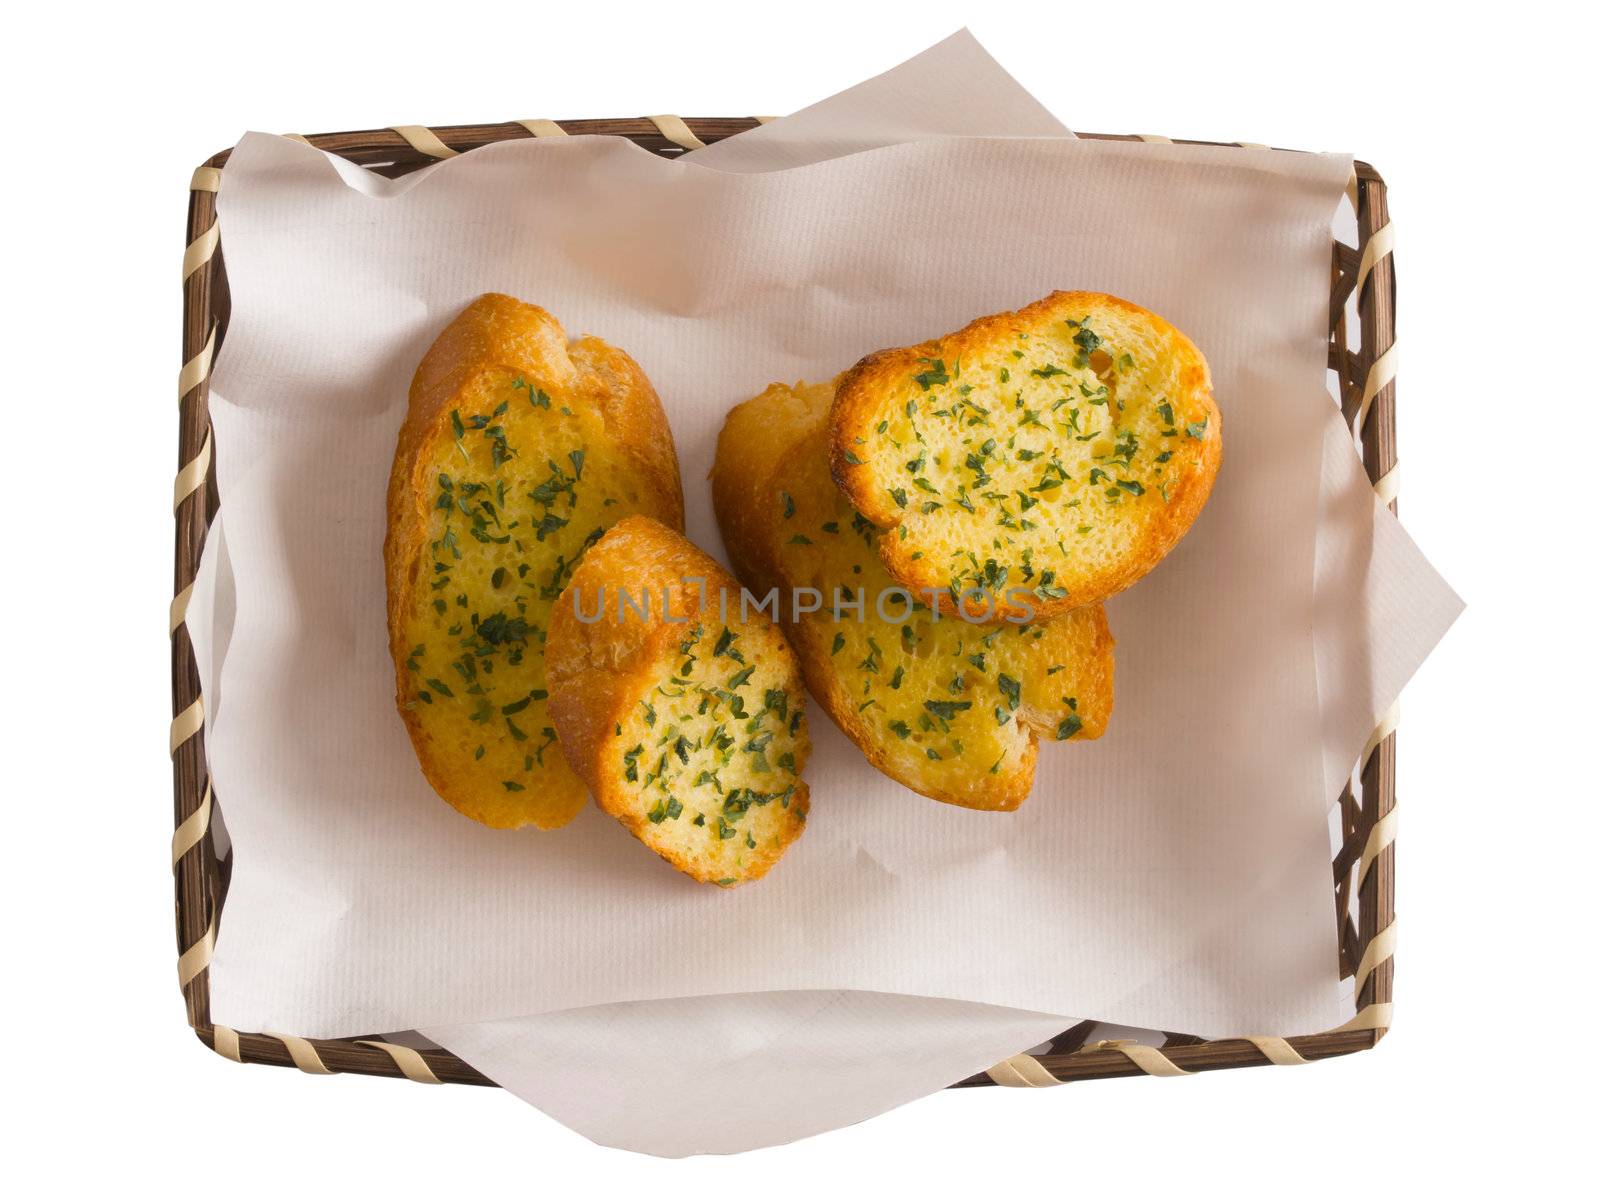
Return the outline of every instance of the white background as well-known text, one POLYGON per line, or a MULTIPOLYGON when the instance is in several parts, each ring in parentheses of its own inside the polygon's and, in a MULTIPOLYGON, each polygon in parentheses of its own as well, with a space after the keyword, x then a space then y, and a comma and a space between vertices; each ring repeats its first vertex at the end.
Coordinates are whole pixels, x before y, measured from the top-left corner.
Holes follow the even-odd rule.
MULTIPOLYGON (((278 0, 251 5, 71 7, 9 19, 2 94, 9 222, 3 292, 11 379, 5 566, 7 809, 5 1069, 13 1108, 1 1172, 28 1172, 57 1194, 112 1180, 240 1195, 455 1192, 801 1195, 870 1186, 937 1196, 1038 1188, 1135 1195, 1214 1184, 1253 1194, 1335 1195, 1360 1189, 1572 1187, 1589 1138, 1592 1005, 1595 672, 1590 449, 1597 436, 1593 317, 1593 37, 1564 6, 1308 6, 1169 3, 1084 7, 985 3, 742 5, 310 5, 278 0), (659 1161, 597 1148, 499 1092, 236 1066, 203 1050, 184 1024, 171 919, 167 608, 185 189, 192 166, 248 128, 300 132, 542 116, 784 113, 890 67, 964 24, 1069 126, 1355 152, 1385 174, 1398 235, 1402 519, 1470 607, 1406 693, 1401 731, 1397 1026, 1376 1051, 1307 1068, 1078 1084, 1047 1091, 951 1091, 821 1139, 729 1159, 659 1161)), ((702 1111, 662 1120, 717 1121, 702 1111)))

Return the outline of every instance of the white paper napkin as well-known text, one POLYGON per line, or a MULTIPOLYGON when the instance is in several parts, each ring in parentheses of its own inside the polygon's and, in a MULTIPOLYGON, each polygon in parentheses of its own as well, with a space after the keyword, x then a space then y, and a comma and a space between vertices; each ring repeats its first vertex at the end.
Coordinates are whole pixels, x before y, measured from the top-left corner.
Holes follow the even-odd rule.
POLYGON ((705 167, 734 172, 765 172, 800 166, 878 147, 947 136, 1071 137, 1072 133, 1013 78, 963 29, 899 66, 775 122, 691 152, 683 157, 705 167))
POLYGON ((781 1143, 855 1123, 947 1086, 1052 1037, 1070 1024, 1061 1017, 954 1001, 853 991, 790 991, 594 1007, 515 1020, 433 1029, 426 1034, 470 1062, 492 1064, 497 1082, 559 1121, 600 1143, 667 1157, 732 1152, 781 1143), (995 1058, 995 1046, 1011 1047, 995 1058))

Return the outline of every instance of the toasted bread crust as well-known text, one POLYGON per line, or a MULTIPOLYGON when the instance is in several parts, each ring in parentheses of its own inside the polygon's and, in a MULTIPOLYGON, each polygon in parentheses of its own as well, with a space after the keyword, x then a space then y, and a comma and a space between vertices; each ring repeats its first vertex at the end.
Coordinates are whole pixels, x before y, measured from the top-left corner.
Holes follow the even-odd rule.
MULTIPOLYGON (((829 420, 829 460, 832 477, 860 513, 883 530, 898 530, 899 536, 879 539, 880 554, 891 575, 909 589, 947 589, 952 583, 947 563, 917 533, 958 516, 943 496, 944 507, 930 518, 916 511, 916 493, 909 508, 892 500, 885 460, 905 456, 875 443, 887 412, 902 403, 935 395, 955 378, 924 382, 933 374, 927 364, 942 364, 942 373, 981 363, 1008 365, 1008 355, 1032 338, 1085 320, 1139 331, 1142 345, 1157 346, 1164 384, 1161 396, 1179 416, 1164 445, 1178 456, 1154 472, 1162 478, 1159 498, 1153 481, 1135 498, 1131 491, 1118 496, 1124 509, 1138 507, 1141 516, 1110 560, 1089 565, 1046 547, 1037 562, 1071 584, 1060 597, 1036 592, 1031 605, 1045 618, 1109 598, 1147 574, 1181 539, 1205 504, 1222 460, 1222 419, 1212 395, 1209 367, 1191 340, 1164 319, 1128 301, 1102 293, 1057 291, 1019 310, 978 318, 957 332, 913 346, 884 350, 868 355, 840 376, 829 420), (1192 425, 1201 435, 1185 439, 1183 431, 1192 425), (921 393, 907 387, 914 378, 922 382, 921 393)), ((977 392, 988 406, 1010 401, 1011 384, 1001 388, 993 376, 976 378, 977 392)), ((939 600, 945 611, 954 612, 954 600, 947 594, 939 600)), ((1090 439, 1056 435, 1055 445, 1090 439)), ((973 546, 989 544, 989 530, 973 546)), ((1115 373, 1108 369, 1098 373, 1103 382, 1115 373)), ((1003 605, 1000 613, 1015 613, 1015 606, 1003 605)), ((1020 578, 1012 562, 1012 582, 1020 578)))
MULTIPOLYGON (((465 815, 493 827, 512 828, 530 824, 547 829, 566 824, 583 805, 585 790, 559 753, 540 754, 537 766, 515 780, 518 789, 474 769, 474 760, 443 726, 444 714, 436 696, 420 701, 419 672, 408 663, 432 595, 430 570, 442 466, 461 470, 450 415, 481 393, 486 377, 515 375, 538 383, 552 404, 598 416, 605 445, 626 468, 616 486, 629 495, 615 512, 644 511, 681 529, 684 511, 675 450, 661 403, 640 368, 624 352, 588 337, 569 343, 559 323, 545 310, 504 295, 488 294, 476 299, 437 336, 413 377, 389 483, 384 554, 390 648, 395 663, 397 704, 424 774, 436 792, 465 815)), ((483 739, 491 746, 512 736, 510 726, 486 725, 483 739)), ((526 498, 512 494, 502 508, 507 521, 526 498)), ((528 547, 528 559, 539 562, 544 538, 528 547)), ((463 554, 482 553, 484 548, 463 537, 463 554)), ((524 445, 530 462, 539 445, 524 445)), ((535 641, 525 653, 540 654, 535 641)))
MULTIPOLYGON (((867 676, 833 644, 839 628, 829 620, 794 616, 790 607, 783 606, 784 626, 800 660, 809 692, 879 771, 931 799, 975 809, 1011 812, 1027 798, 1033 785, 1040 736, 1053 737, 1075 719, 1074 741, 1096 738, 1104 732, 1113 705, 1114 643, 1102 607, 1097 603, 1038 626, 1039 636, 1019 637, 1016 629, 973 626, 974 636, 998 640, 990 670, 1005 665, 1023 684, 1024 701, 1014 713, 1016 728, 1026 733, 996 772, 929 757, 866 715, 862 698, 867 676), (1048 702, 1047 681, 1067 663, 1077 706, 1069 710, 1048 702)), ((849 580, 820 576, 806 546, 821 540, 830 525, 846 539, 858 539, 848 502, 833 488, 827 470, 829 435, 826 419, 834 394, 831 384, 774 385, 731 411, 720 434, 712 477, 714 506, 731 562, 746 586, 758 594, 804 587, 830 588, 845 582, 868 591, 893 584, 886 574, 874 580, 873 553, 850 542, 861 574, 849 573, 849 580)), ((887 650, 877 679, 888 678, 896 665, 910 662, 886 633, 878 639, 887 650)))
MULTIPOLYGON (((800 834, 809 808, 809 791, 801 775, 809 752, 798 663, 780 630, 763 616, 739 617, 738 584, 721 565, 677 533, 644 516, 619 521, 586 555, 556 606, 545 651, 551 713, 564 755, 601 807, 675 867, 698 880, 730 886, 762 877, 800 834), (791 782, 792 793, 731 823, 742 833, 759 818, 763 837, 753 846, 716 837, 727 792, 699 782, 682 782, 670 792, 686 811, 670 821, 651 816, 647 802, 656 797, 626 776, 641 707, 649 709, 648 735, 665 735, 672 695, 695 687, 709 695, 744 665, 757 666, 789 694, 783 721, 793 748, 793 766, 771 774, 791 782), (719 596, 732 598, 725 626, 738 655, 713 647, 723 624, 719 596), (652 596, 648 615, 616 608, 623 589, 632 597, 652 596), (692 824, 695 811, 714 815, 712 824, 692 824)), ((737 721, 743 739, 751 733, 748 715, 737 721)), ((643 763, 655 757, 655 746, 646 746, 643 763)), ((708 722, 720 716, 713 701, 708 722)))

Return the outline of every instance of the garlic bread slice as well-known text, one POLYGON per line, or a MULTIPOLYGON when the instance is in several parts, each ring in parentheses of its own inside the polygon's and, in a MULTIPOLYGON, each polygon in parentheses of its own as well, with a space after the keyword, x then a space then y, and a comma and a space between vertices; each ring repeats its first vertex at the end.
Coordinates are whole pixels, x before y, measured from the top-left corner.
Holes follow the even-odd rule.
POLYGON ((731 412, 720 434, 712 479, 716 513, 732 563, 746 586, 760 596, 778 588, 785 624, 812 695, 881 772, 927 797, 973 809, 1016 810, 1032 789, 1040 738, 1081 741, 1102 735, 1113 705, 1113 644, 1102 606, 1089 605, 1048 621, 972 623, 915 599, 887 573, 877 547, 886 534, 857 513, 829 477, 827 416, 834 394, 832 385, 775 385, 731 412), (804 587, 822 596, 820 608, 796 615, 791 600, 804 587))
MULTIPOLYGON (((939 603, 951 612, 957 595, 976 588, 998 596, 1017 586, 1032 591, 1031 607, 1047 617, 1105 599, 1140 579, 1172 549, 1203 508, 1221 461, 1222 418, 1211 394, 1210 370, 1194 343, 1164 319, 1125 300, 1094 292, 1057 292, 1016 312, 983 317, 945 338, 869 355, 840 378, 829 420, 831 474, 857 511, 886 533, 877 546, 890 575, 909 589, 941 589, 939 603)), ((1020 612, 1019 604, 1003 600, 996 612, 1020 612)))
POLYGON ((569 341, 559 323, 542 308, 492 293, 475 300, 440 333, 415 372, 390 479, 385 557, 390 643, 397 677, 397 703, 424 774, 436 792, 462 813, 493 828, 557 827, 570 821, 585 801, 585 789, 559 752, 549 708, 544 646, 553 606, 586 550, 618 519, 640 512, 681 528, 682 498, 674 446, 661 404, 643 372, 626 354, 593 337, 569 341))
POLYGON ((729 887, 762 877, 803 831, 810 799, 802 774, 810 749, 798 663, 782 633, 765 615, 741 609, 738 584, 729 573, 680 534, 644 516, 622 520, 588 550, 556 607, 546 648, 550 710, 563 752, 600 807, 674 867, 698 880, 729 887))

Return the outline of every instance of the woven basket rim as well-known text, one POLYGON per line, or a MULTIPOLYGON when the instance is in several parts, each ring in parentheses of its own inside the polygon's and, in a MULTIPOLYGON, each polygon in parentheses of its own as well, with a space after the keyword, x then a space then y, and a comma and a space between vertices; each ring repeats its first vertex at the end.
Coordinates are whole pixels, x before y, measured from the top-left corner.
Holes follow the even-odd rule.
MULTIPOLYGON (((227 279, 216 222, 215 181, 232 148, 211 155, 197 171, 190 195, 185 263, 178 487, 175 496, 175 595, 172 635, 173 751, 175 820, 174 873, 180 980, 190 1025, 204 1044, 237 1061, 299 1067, 314 1073, 347 1072, 494 1086, 491 1081, 446 1050, 411 1051, 374 1038, 318 1039, 228 1030, 210 1022, 207 962, 220 920, 231 859, 219 860, 206 829, 213 803, 199 722, 200 686, 192 649, 180 618, 218 500, 210 446, 208 383, 210 363, 225 339, 229 305, 227 279)), ((1361 427, 1363 463, 1374 483, 1389 478, 1396 460, 1393 376, 1366 396, 1368 382, 1378 385, 1394 341, 1395 285, 1384 180, 1371 165, 1357 160, 1351 185, 1361 240, 1354 248, 1334 242, 1330 281, 1329 367, 1339 376, 1344 413, 1361 427), (1360 345, 1351 349, 1346 308, 1354 295, 1360 345), (1376 237, 1384 241, 1383 253, 1366 260, 1376 237)), ((1394 918, 1393 846, 1374 840, 1393 824, 1396 740, 1391 730, 1374 745, 1360 772, 1360 796, 1348 785, 1340 801, 1342 842, 1331 866, 1342 976, 1366 974, 1356 1002, 1359 1010, 1387 1013, 1392 1000, 1392 955, 1370 964, 1364 959, 1387 946, 1394 918)), ((503 123, 347 131, 312 135, 301 140, 386 175, 404 174, 443 157, 509 139, 536 136, 527 124, 503 123)), ((1091 1022, 1064 1032, 1036 1062, 1056 1081, 1150 1073, 1113 1045, 1087 1043, 1091 1022)), ((1265 1064, 1274 1060, 1250 1039, 1201 1039, 1169 1033, 1158 1057, 1186 1072, 1265 1064)), ((670 118, 605 118, 555 121, 564 134, 623 136, 660 155, 676 155, 686 148, 670 118)), ((1349 1028, 1281 1040, 1305 1060, 1341 1055, 1373 1047, 1386 1023, 1377 1027, 1349 1028)), ((760 125, 755 117, 689 118, 681 123, 693 139, 708 144, 760 125)), ((1088 141, 1168 141, 1143 135, 1077 134, 1088 141)), ((1241 146, 1248 144, 1170 139, 1180 145, 1241 146)), ((995 1083, 986 1073, 951 1086, 995 1083)))

